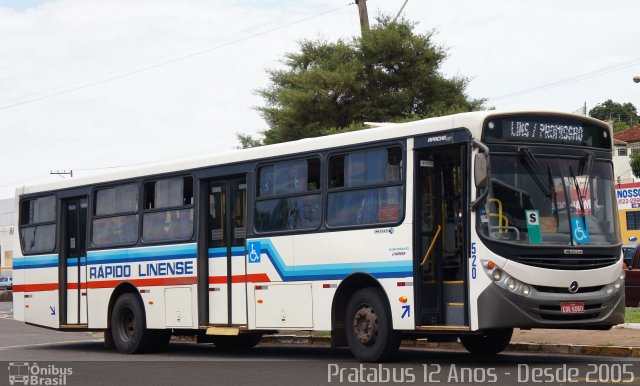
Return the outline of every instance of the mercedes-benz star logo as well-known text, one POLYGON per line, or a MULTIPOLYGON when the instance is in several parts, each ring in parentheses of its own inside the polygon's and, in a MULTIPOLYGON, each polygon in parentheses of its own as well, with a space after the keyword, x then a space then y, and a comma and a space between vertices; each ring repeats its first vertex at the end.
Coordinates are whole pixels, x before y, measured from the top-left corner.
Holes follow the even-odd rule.
POLYGON ((574 281, 570 284, 569 289, 570 293, 577 293, 578 289, 579 289, 579 285, 577 281, 574 281))

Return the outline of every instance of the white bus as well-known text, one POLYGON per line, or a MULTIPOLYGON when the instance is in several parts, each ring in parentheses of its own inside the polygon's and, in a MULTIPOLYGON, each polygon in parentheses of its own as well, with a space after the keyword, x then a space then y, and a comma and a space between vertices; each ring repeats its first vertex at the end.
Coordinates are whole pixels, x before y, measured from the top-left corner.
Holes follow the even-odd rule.
POLYGON ((14 258, 14 317, 30 324, 61 330, 105 331, 105 339, 123 354, 162 349, 173 335, 197 335, 199 342, 212 342, 221 347, 253 347, 265 333, 292 330, 331 331, 332 346, 348 346, 360 361, 389 361, 397 351, 401 338, 459 339, 471 353, 488 354, 501 352, 509 342, 514 328, 554 328, 607 329, 624 321, 624 278, 612 163, 612 131, 605 123, 586 117, 563 113, 490 111, 466 113, 263 147, 46 185, 20 188, 17 194, 22 255, 14 258))

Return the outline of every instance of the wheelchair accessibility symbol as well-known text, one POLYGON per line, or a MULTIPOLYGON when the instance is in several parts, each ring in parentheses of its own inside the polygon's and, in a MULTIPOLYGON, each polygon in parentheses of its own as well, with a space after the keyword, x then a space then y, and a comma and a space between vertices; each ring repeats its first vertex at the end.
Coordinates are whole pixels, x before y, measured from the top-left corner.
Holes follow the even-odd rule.
POLYGON ((260 263, 261 261, 261 246, 260 241, 251 241, 247 243, 248 262, 251 263, 260 263))
POLYGON ((572 220, 572 236, 575 243, 590 243, 590 238, 588 230, 585 226, 584 221, 581 217, 572 217, 571 222, 572 220))

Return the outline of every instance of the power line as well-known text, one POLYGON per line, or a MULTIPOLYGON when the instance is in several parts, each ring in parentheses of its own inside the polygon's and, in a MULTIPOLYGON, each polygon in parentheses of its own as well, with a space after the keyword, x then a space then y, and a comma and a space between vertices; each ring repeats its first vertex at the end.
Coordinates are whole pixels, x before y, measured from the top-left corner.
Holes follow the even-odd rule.
POLYGON ((599 76, 612 72, 632 67, 640 64, 640 58, 636 58, 631 60, 606 67, 579 75, 572 77, 556 81, 551 83, 536 87, 494 97, 488 99, 489 101, 513 97, 535 92, 576 82, 599 76))
MULTIPOLYGON (((105 72, 66 83, 57 85, 47 89, 13 98, 7 99, 0 101, 1 104, 11 103, 9 102, 19 101, 64 88, 70 87, 77 84, 88 82, 97 77, 102 77, 133 69, 133 68, 150 63, 152 64, 160 60, 197 49, 208 46, 211 42, 205 44, 201 44, 182 49, 163 55, 152 60, 145 60, 132 65, 125 66, 118 69, 105 72)), ((275 24, 274 20, 231 34, 220 37, 216 41, 224 40, 239 35, 255 31, 260 28, 275 24)), ((322 7, 330 3, 335 2, 339 0, 330 0, 311 7, 309 10, 314 10, 322 7)), ((295 13, 287 16, 284 20, 292 19, 293 17, 301 15, 303 13, 295 13)), ((280 23, 282 20, 278 20, 280 23)))
MULTIPOLYGON (((123 164, 92 168, 77 168, 73 170, 80 171, 92 171, 114 169, 146 165, 155 164, 171 160, 175 160, 177 158, 173 157, 169 159, 165 159, 135 163, 123 164)), ((207 148, 184 154, 179 156, 179 158, 183 159, 206 152, 210 152, 210 145, 207 148)), ((221 144, 215 145, 218 147, 222 147, 230 145, 236 141, 234 140, 232 141, 228 141, 221 144)))
POLYGON ((178 62, 179 62, 223 48, 274 32, 294 25, 299 24, 318 17, 340 10, 353 4, 353 2, 345 5, 316 14, 260 32, 206 49, 201 50, 193 53, 155 64, 150 65, 139 69, 127 72, 83 85, 38 97, 29 99, 9 105, 0 106, 0 111, 50 98, 88 88, 103 84, 112 81, 127 77, 178 62))
POLYGON ((22 184, 24 184, 32 180, 32 179, 37 177, 37 175, 36 174, 32 174, 33 178, 28 179, 24 179, 16 181, 14 181, 0 185, 0 188, 5 188, 14 186, 18 186, 22 184))

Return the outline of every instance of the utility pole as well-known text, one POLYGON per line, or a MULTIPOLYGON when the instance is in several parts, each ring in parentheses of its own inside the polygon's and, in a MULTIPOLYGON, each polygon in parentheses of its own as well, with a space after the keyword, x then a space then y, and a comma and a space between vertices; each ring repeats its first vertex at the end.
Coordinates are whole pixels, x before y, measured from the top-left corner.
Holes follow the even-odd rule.
POLYGON ((50 172, 51 175, 58 175, 62 178, 65 178, 62 176, 66 175, 70 175, 68 176, 73 177, 73 171, 71 170, 67 171, 65 170, 59 171, 61 170, 56 170, 55 173, 52 169, 50 172))
POLYGON ((392 23, 395 23, 405 7, 408 2, 408 0, 405 0, 402 6, 393 20, 392 23))
POLYGON ((366 4, 366 0, 355 0, 356 5, 357 4, 359 12, 360 23, 361 29, 361 36, 364 36, 365 33, 369 31, 369 22, 367 8, 366 4))

